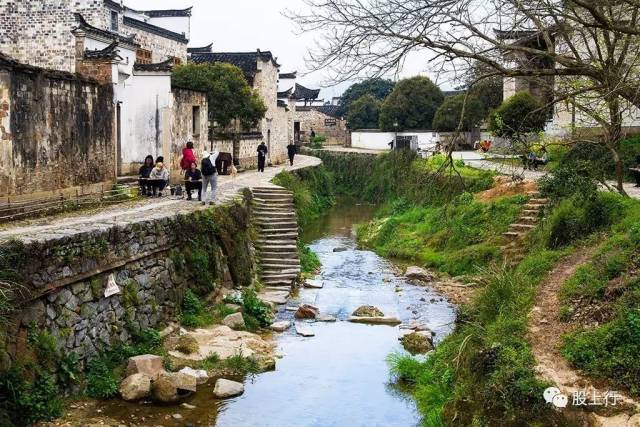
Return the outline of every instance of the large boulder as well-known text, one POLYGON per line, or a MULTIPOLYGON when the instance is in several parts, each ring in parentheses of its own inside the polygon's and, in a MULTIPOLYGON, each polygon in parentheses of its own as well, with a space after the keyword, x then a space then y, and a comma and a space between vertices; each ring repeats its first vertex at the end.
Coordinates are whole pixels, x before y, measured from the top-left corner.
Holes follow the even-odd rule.
POLYGON ((146 354, 148 355, 141 355, 129 358, 126 370, 126 376, 130 376, 139 373, 145 374, 150 377, 152 381, 156 380, 160 374, 164 372, 164 368, 163 359, 159 356, 146 354))
POLYGON ((319 313, 319 308, 306 304, 302 304, 297 310, 295 314, 295 319, 316 319, 319 313))
POLYGON ((283 332, 290 328, 291 324, 290 322, 285 320, 286 321, 281 321, 271 324, 270 329, 276 332, 283 332))
POLYGON ((405 273, 405 277, 411 280, 414 280, 422 282, 430 282, 435 279, 435 275, 429 271, 423 268, 415 266, 410 266, 412 267, 408 267, 405 273))
POLYGON ((222 323, 227 326, 235 330, 240 330, 245 329, 245 324, 244 319, 242 313, 237 312, 229 315, 224 318, 222 323))
POLYGON ((361 317, 384 317, 384 313, 376 307, 369 305, 364 305, 356 309, 352 314, 352 316, 361 317))
POLYGON ((151 390, 151 379, 148 375, 141 373, 136 373, 125 378, 120 385, 119 391, 122 398, 126 401, 137 401, 149 397, 151 390))
POLYGON ((171 373, 165 372, 158 377, 153 383, 152 388, 152 395, 155 400, 162 403, 174 403, 196 391, 197 383, 195 377, 181 373, 171 373))
POLYGON ((414 355, 417 354, 424 354, 434 349, 434 346, 431 331, 424 331, 422 332, 414 332, 404 335, 400 337, 400 341, 404 348, 410 353, 414 355))
POLYGON ((244 390, 244 385, 241 383, 224 379, 218 379, 216 382, 213 393, 216 398, 227 398, 237 396, 243 394, 244 390))

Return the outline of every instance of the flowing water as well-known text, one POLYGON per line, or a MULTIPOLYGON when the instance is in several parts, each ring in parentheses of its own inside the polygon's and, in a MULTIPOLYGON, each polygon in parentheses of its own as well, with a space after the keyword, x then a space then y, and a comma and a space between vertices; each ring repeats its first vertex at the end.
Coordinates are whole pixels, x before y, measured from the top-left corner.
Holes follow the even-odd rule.
MULTIPOLYGON (((184 418, 178 422, 164 415, 167 425, 201 425, 225 427, 353 426, 416 426, 421 419, 411 398, 394 384, 385 360, 390 353, 403 351, 398 340, 400 333, 399 327, 355 324, 344 321, 359 305, 374 305, 390 316, 397 316, 404 322, 419 321, 435 332, 435 342, 439 341, 453 329, 456 308, 428 288, 413 285, 404 280, 393 264, 370 251, 356 249, 354 225, 369 220, 373 210, 371 206, 342 203, 306 230, 304 238, 318 255, 323 267, 316 279, 324 284, 324 289, 302 289, 287 306, 296 306, 300 303, 309 303, 319 308, 322 315, 334 315, 338 322, 310 324, 316 336, 307 338, 296 335, 295 328, 275 337, 280 356, 276 370, 246 379, 244 395, 217 403, 211 396, 211 385, 200 387, 198 392, 189 402, 198 408, 188 411, 178 408, 148 408, 148 417, 179 412, 184 418)), ((281 307, 277 320, 293 319, 293 313, 281 307)), ((139 418, 147 412, 138 408, 135 416, 139 418)), ((122 408, 132 407, 122 402, 122 408)))

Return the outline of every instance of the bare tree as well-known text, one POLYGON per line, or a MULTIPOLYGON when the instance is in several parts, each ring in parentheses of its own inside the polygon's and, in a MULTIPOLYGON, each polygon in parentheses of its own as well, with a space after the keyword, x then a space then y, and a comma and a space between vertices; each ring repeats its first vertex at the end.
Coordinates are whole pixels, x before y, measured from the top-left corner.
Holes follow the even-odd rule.
MULTIPOLYGON (((321 33, 320 40, 308 57, 311 68, 328 70, 333 80, 342 81, 362 76, 383 76, 398 71, 409 54, 416 51, 423 51, 430 68, 451 80, 462 82, 474 64, 481 63, 486 72, 475 81, 498 76, 523 79, 539 89, 548 106, 559 111, 576 111, 586 126, 598 126, 602 137, 587 140, 606 146, 616 164, 617 190, 623 193, 623 170, 619 152, 620 142, 624 137, 625 112, 640 107, 640 2, 636 0, 306 0, 307 12, 286 12, 303 30, 321 33)), ((580 133, 573 132, 574 140, 585 139, 580 133)))

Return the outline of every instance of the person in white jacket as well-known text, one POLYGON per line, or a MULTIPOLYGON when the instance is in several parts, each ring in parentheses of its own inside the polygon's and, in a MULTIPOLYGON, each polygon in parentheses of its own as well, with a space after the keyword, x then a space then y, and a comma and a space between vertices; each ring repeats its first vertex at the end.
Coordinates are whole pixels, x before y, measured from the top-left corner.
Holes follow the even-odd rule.
POLYGON ((215 203, 217 187, 217 179, 218 173, 215 165, 219 152, 215 151, 211 153, 204 151, 202 157, 201 166, 201 170, 203 177, 203 205, 209 202, 210 206, 215 203), (209 186, 211 187, 210 192, 207 191, 209 186))
POLYGON ((153 196, 162 197, 162 193, 164 189, 167 185, 169 181, 170 175, 168 169, 164 167, 163 162, 157 162, 155 166, 152 170, 149 177, 153 190, 153 196))

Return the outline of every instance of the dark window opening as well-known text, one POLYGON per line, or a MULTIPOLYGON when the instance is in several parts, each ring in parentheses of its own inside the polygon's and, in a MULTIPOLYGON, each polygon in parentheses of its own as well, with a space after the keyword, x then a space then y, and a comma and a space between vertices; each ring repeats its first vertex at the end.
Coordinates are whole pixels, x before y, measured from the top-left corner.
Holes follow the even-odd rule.
POLYGON ((192 111, 192 132, 193 136, 199 136, 200 132, 201 121, 200 120, 200 106, 193 106, 192 111))
POLYGON ((118 12, 114 11, 111 11, 111 30, 117 32, 119 31, 119 16, 118 12))
POLYGON ((137 50, 136 51, 136 62, 139 64, 151 64, 151 51, 146 49, 139 49, 137 50))

